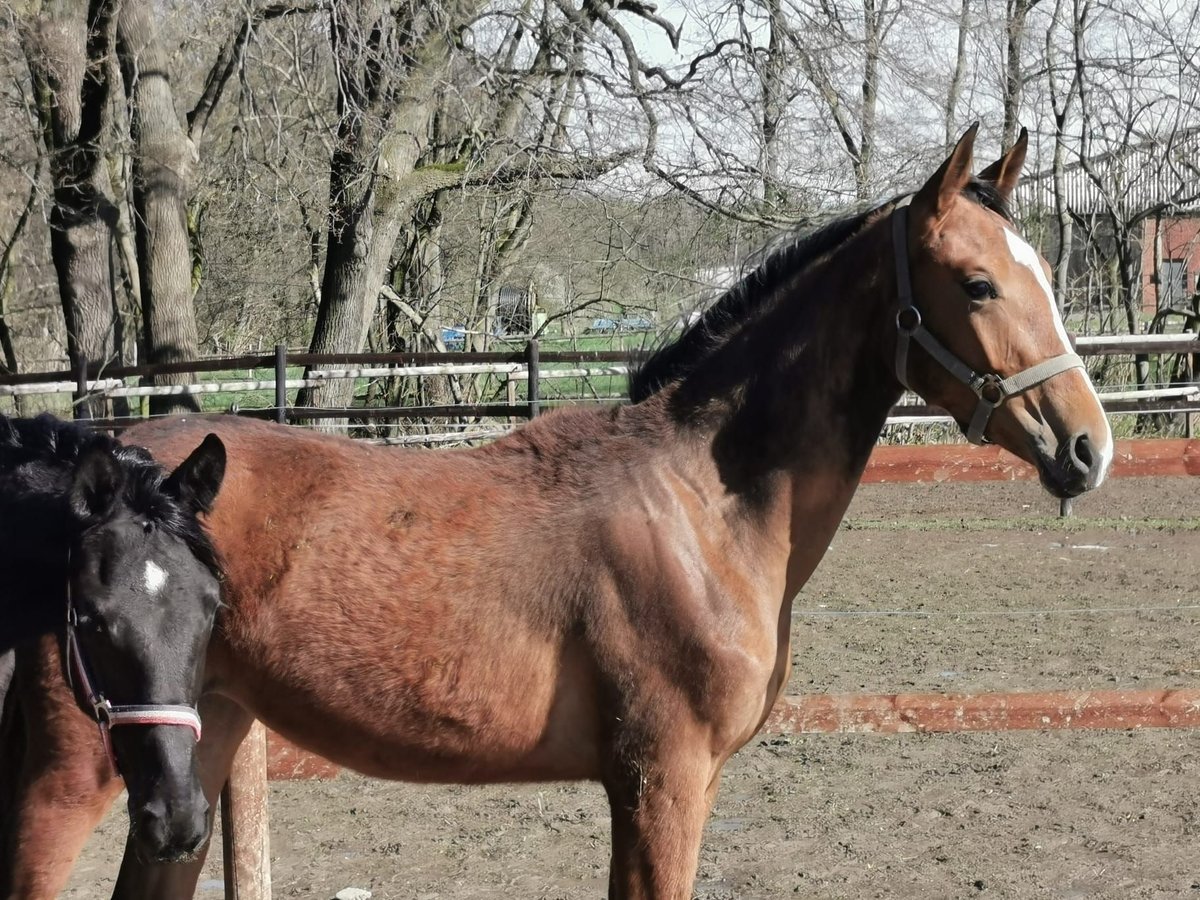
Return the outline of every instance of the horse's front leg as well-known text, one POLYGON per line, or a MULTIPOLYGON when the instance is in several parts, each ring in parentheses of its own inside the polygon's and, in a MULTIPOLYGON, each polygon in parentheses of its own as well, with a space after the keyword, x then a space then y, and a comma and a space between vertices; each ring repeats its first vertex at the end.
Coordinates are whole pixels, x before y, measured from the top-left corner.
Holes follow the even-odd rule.
POLYGON ((715 800, 720 767, 707 747, 699 740, 689 746, 653 747, 628 755, 621 753, 605 782, 612 813, 612 855, 609 900, 691 900, 704 824, 715 800))
MULTIPOLYGON (((196 749, 198 772, 204 793, 211 809, 216 810, 220 792, 229 775, 235 753, 254 720, 253 715, 233 701, 220 695, 210 694, 201 699, 200 712, 203 723, 203 737, 196 749)), ((131 836, 128 840, 113 896, 114 900, 185 900, 192 898, 208 849, 208 843, 190 861, 174 863, 159 863, 143 861, 131 836)))

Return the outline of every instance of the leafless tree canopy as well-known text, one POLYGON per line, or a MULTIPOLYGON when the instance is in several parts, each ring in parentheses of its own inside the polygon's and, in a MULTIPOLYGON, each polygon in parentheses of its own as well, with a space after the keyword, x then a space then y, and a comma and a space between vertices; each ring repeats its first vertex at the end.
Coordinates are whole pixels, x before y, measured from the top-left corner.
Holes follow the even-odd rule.
MULTIPOLYGON (((70 362, 164 361, 285 343, 325 351, 444 348, 447 336, 481 350, 511 330, 577 338, 597 322, 643 320, 667 328, 731 275, 736 261, 770 234, 909 187, 969 122, 981 119, 994 146, 1029 126, 1034 148, 1018 212, 1055 266, 1056 286, 1075 328, 1144 330, 1178 248, 1153 246, 1172 221, 1196 213, 1200 193, 1200 7, 1177 0, 915 0, 682 0, 662 10, 647 0, 265 0, 5 0, 0 102, 0 366, 10 371, 70 362)), ((342 406, 356 401, 345 383, 307 392, 301 403, 342 406)), ((427 389, 461 395, 462 384, 427 389)))

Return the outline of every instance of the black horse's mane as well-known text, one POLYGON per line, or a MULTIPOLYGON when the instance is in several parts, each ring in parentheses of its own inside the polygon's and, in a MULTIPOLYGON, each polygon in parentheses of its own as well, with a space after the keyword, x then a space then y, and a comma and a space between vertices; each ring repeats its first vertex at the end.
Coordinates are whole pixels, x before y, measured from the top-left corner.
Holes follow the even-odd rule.
MULTIPOLYGON (((46 413, 32 418, 11 418, 0 414, 0 479, 20 469, 21 488, 50 494, 65 493, 69 486, 69 475, 85 453, 97 449, 111 454, 123 473, 122 499, 130 510, 154 522, 155 526, 182 540, 196 558, 218 577, 221 573, 220 560, 208 535, 196 517, 162 487, 168 474, 144 448, 126 445, 81 423, 60 420, 46 413)), ((0 501, 5 492, 0 487, 0 501)))
MULTIPOLYGON (((775 299, 780 289, 800 272, 844 243, 877 214, 898 203, 900 196, 864 210, 838 217, 813 230, 788 232, 770 242, 747 260, 748 273, 720 296, 676 340, 662 346, 631 371, 629 382, 630 400, 636 404, 667 385, 686 377, 696 365, 775 299)), ((965 197, 1011 221, 1011 215, 994 184, 973 178, 962 191, 965 197)))

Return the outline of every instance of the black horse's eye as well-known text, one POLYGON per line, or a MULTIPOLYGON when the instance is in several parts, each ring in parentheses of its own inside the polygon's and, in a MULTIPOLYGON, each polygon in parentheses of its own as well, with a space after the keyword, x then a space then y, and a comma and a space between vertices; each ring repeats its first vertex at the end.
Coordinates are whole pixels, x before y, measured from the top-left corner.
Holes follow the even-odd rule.
POLYGON ((976 278, 964 282, 963 287, 968 296, 973 300, 994 299, 998 296, 994 286, 989 280, 982 278, 976 278))
POLYGON ((78 630, 90 633, 102 633, 105 629, 105 624, 103 619, 99 615, 92 613, 77 613, 76 626, 78 630))

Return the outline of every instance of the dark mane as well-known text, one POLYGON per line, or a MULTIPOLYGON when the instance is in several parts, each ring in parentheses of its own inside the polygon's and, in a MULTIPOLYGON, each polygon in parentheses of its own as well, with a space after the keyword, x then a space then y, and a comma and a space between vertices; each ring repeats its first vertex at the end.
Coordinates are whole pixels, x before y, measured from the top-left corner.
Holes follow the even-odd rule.
POLYGON ((123 497, 128 508, 154 522, 156 526, 184 542, 195 557, 217 577, 221 575, 220 559, 206 532, 197 519, 162 488, 167 473, 144 448, 124 445, 116 439, 76 422, 59 420, 46 413, 30 419, 12 418, 0 415, 0 476, 23 466, 29 467, 26 478, 37 479, 44 487, 65 490, 67 476, 84 453, 97 447, 112 454, 125 475, 123 497))
POLYGON ((1012 222, 1012 216, 1004 198, 1000 193, 994 183, 973 178, 963 190, 963 194, 980 206, 999 215, 1007 221, 1012 222))
MULTIPOLYGON (((889 208, 902 197, 896 197, 868 209, 836 218, 807 233, 789 232, 771 242, 748 259, 744 267, 751 270, 707 308, 696 322, 687 327, 677 339, 660 347, 631 371, 629 378, 630 400, 635 403, 642 401, 668 384, 682 379, 702 360, 773 301, 780 287, 799 273, 834 250, 855 234, 877 213, 889 208)), ((1011 221, 1011 216, 1001 196, 993 184, 973 178, 962 193, 977 204, 1011 221)))

